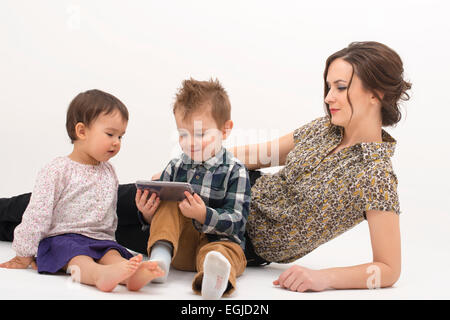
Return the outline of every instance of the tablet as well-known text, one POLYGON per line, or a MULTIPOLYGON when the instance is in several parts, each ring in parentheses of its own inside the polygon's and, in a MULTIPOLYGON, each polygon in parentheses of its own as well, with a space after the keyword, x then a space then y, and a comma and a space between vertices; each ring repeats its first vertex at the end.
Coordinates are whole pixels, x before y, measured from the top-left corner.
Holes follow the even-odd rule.
POLYGON ((160 200, 165 201, 183 201, 186 197, 184 193, 186 191, 192 194, 194 193, 192 186, 188 183, 178 182, 158 181, 154 181, 138 180, 136 183, 136 188, 143 190, 149 190, 149 195, 156 193, 160 200))

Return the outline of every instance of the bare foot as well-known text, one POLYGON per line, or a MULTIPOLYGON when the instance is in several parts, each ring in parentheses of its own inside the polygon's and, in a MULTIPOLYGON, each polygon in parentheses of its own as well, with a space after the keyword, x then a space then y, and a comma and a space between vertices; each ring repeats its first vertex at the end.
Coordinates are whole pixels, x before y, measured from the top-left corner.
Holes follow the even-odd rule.
POLYGON ((124 281, 132 276, 139 268, 141 264, 142 260, 142 255, 138 255, 128 260, 114 264, 108 265, 104 265, 98 278, 95 284, 98 289, 105 292, 111 292, 119 283, 124 281))
POLYGON ((158 266, 157 262, 150 261, 146 261, 141 263, 138 269, 128 280, 127 286, 128 290, 133 291, 137 291, 139 290, 148 283, 155 278, 160 277, 164 275, 164 271, 158 266))

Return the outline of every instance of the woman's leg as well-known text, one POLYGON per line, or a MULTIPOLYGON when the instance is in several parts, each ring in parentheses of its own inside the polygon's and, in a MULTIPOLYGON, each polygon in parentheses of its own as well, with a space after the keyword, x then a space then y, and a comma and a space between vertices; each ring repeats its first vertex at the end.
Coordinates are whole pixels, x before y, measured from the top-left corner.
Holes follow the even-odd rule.
MULTIPOLYGON (((257 255, 254 249, 254 247, 249 236, 247 232, 245 232, 245 240, 246 238, 245 247, 245 253, 247 261, 247 267, 252 266, 261 266, 270 264, 271 263, 262 258, 257 255)), ((262 172, 258 170, 250 170, 249 173, 250 182, 251 186, 253 186, 258 178, 262 176, 262 172)))
POLYGON ((0 198, 0 241, 13 241, 13 236, 15 227, 21 222, 23 213, 28 205, 31 195, 31 193, 27 193, 9 198, 0 198))
MULTIPOLYGON (((119 185, 118 192, 117 212, 118 218, 118 224, 116 232, 116 240, 122 245, 134 251, 147 254, 147 244, 149 235, 148 230, 143 230, 137 216, 138 210, 135 204, 135 200, 136 188, 134 183, 119 185)), ((21 222, 23 214, 30 200, 31 193, 27 193, 9 198, 0 198, 0 241, 13 241, 14 228, 21 222)))
POLYGON ((136 252, 147 254, 147 246, 149 234, 148 228, 144 231, 138 217, 138 210, 135 203, 136 188, 134 183, 130 184, 125 184, 119 185, 118 192, 117 212, 118 218, 118 226, 115 234, 117 242, 123 246, 136 252))
MULTIPOLYGON (((147 254, 147 247, 149 235, 148 230, 142 230, 142 226, 138 218, 138 210, 135 203, 136 188, 134 183, 119 185, 118 192, 117 212, 118 218, 118 224, 115 236, 118 243, 136 252, 147 254)), ((23 213, 28 205, 32 193, 28 193, 9 198, 0 198, 0 241, 12 241, 15 227, 21 222, 23 213)), ((249 171, 250 180, 252 186, 261 175, 261 171, 249 171)), ((254 254, 249 255, 249 265, 253 265, 254 254)), ((261 265, 259 261, 254 265, 261 265)), ((247 236, 247 241, 251 241, 247 236)))

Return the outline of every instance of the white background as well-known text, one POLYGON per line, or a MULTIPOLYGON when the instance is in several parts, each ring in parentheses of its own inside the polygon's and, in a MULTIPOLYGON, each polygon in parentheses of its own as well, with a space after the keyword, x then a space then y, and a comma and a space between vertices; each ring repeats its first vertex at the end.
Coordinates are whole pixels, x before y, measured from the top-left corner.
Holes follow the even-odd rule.
MULTIPOLYGON (((448 191, 450 154, 449 149, 449 119, 450 23, 448 17, 450 6, 447 1, 255 1, 78 1, 31 1, 3 0, 0 4, 0 142, 0 197, 7 197, 32 190, 37 171, 54 157, 69 154, 72 147, 65 130, 65 112, 72 98, 81 91, 96 88, 112 93, 126 104, 130 112, 130 120, 120 154, 112 160, 122 184, 145 178, 162 169, 178 149, 174 122, 171 109, 175 93, 183 80, 191 77, 201 80, 218 77, 229 93, 235 129, 226 146, 266 140, 287 133, 323 114, 323 71, 326 58, 354 41, 374 40, 385 43, 399 53, 404 62, 405 78, 412 82, 411 100, 402 106, 403 118, 396 128, 385 128, 398 141, 393 163, 399 182, 404 265, 401 281, 422 281, 430 294, 435 290, 445 296, 450 264, 449 242, 450 210, 448 191)), ((368 260, 371 255, 367 224, 363 223, 346 235, 332 252, 349 257, 355 242, 363 241, 368 260)), ((341 265, 347 265, 351 260, 340 259, 341 265)))

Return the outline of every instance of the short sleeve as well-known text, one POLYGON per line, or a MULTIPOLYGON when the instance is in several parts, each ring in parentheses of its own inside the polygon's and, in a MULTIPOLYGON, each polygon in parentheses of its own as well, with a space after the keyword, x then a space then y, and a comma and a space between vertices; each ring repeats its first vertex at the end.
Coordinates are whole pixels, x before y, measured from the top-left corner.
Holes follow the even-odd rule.
POLYGON ((294 139, 294 143, 296 146, 299 142, 304 141, 314 136, 320 132, 324 131, 323 130, 329 123, 328 117, 320 117, 310 122, 295 130, 294 129, 293 135, 294 139))
POLYGON ((384 167, 380 167, 372 170, 368 170, 363 187, 363 202, 364 218, 367 211, 371 210, 384 211, 392 211, 400 215, 400 210, 398 193, 397 191, 398 181, 396 176, 392 169, 384 167))

